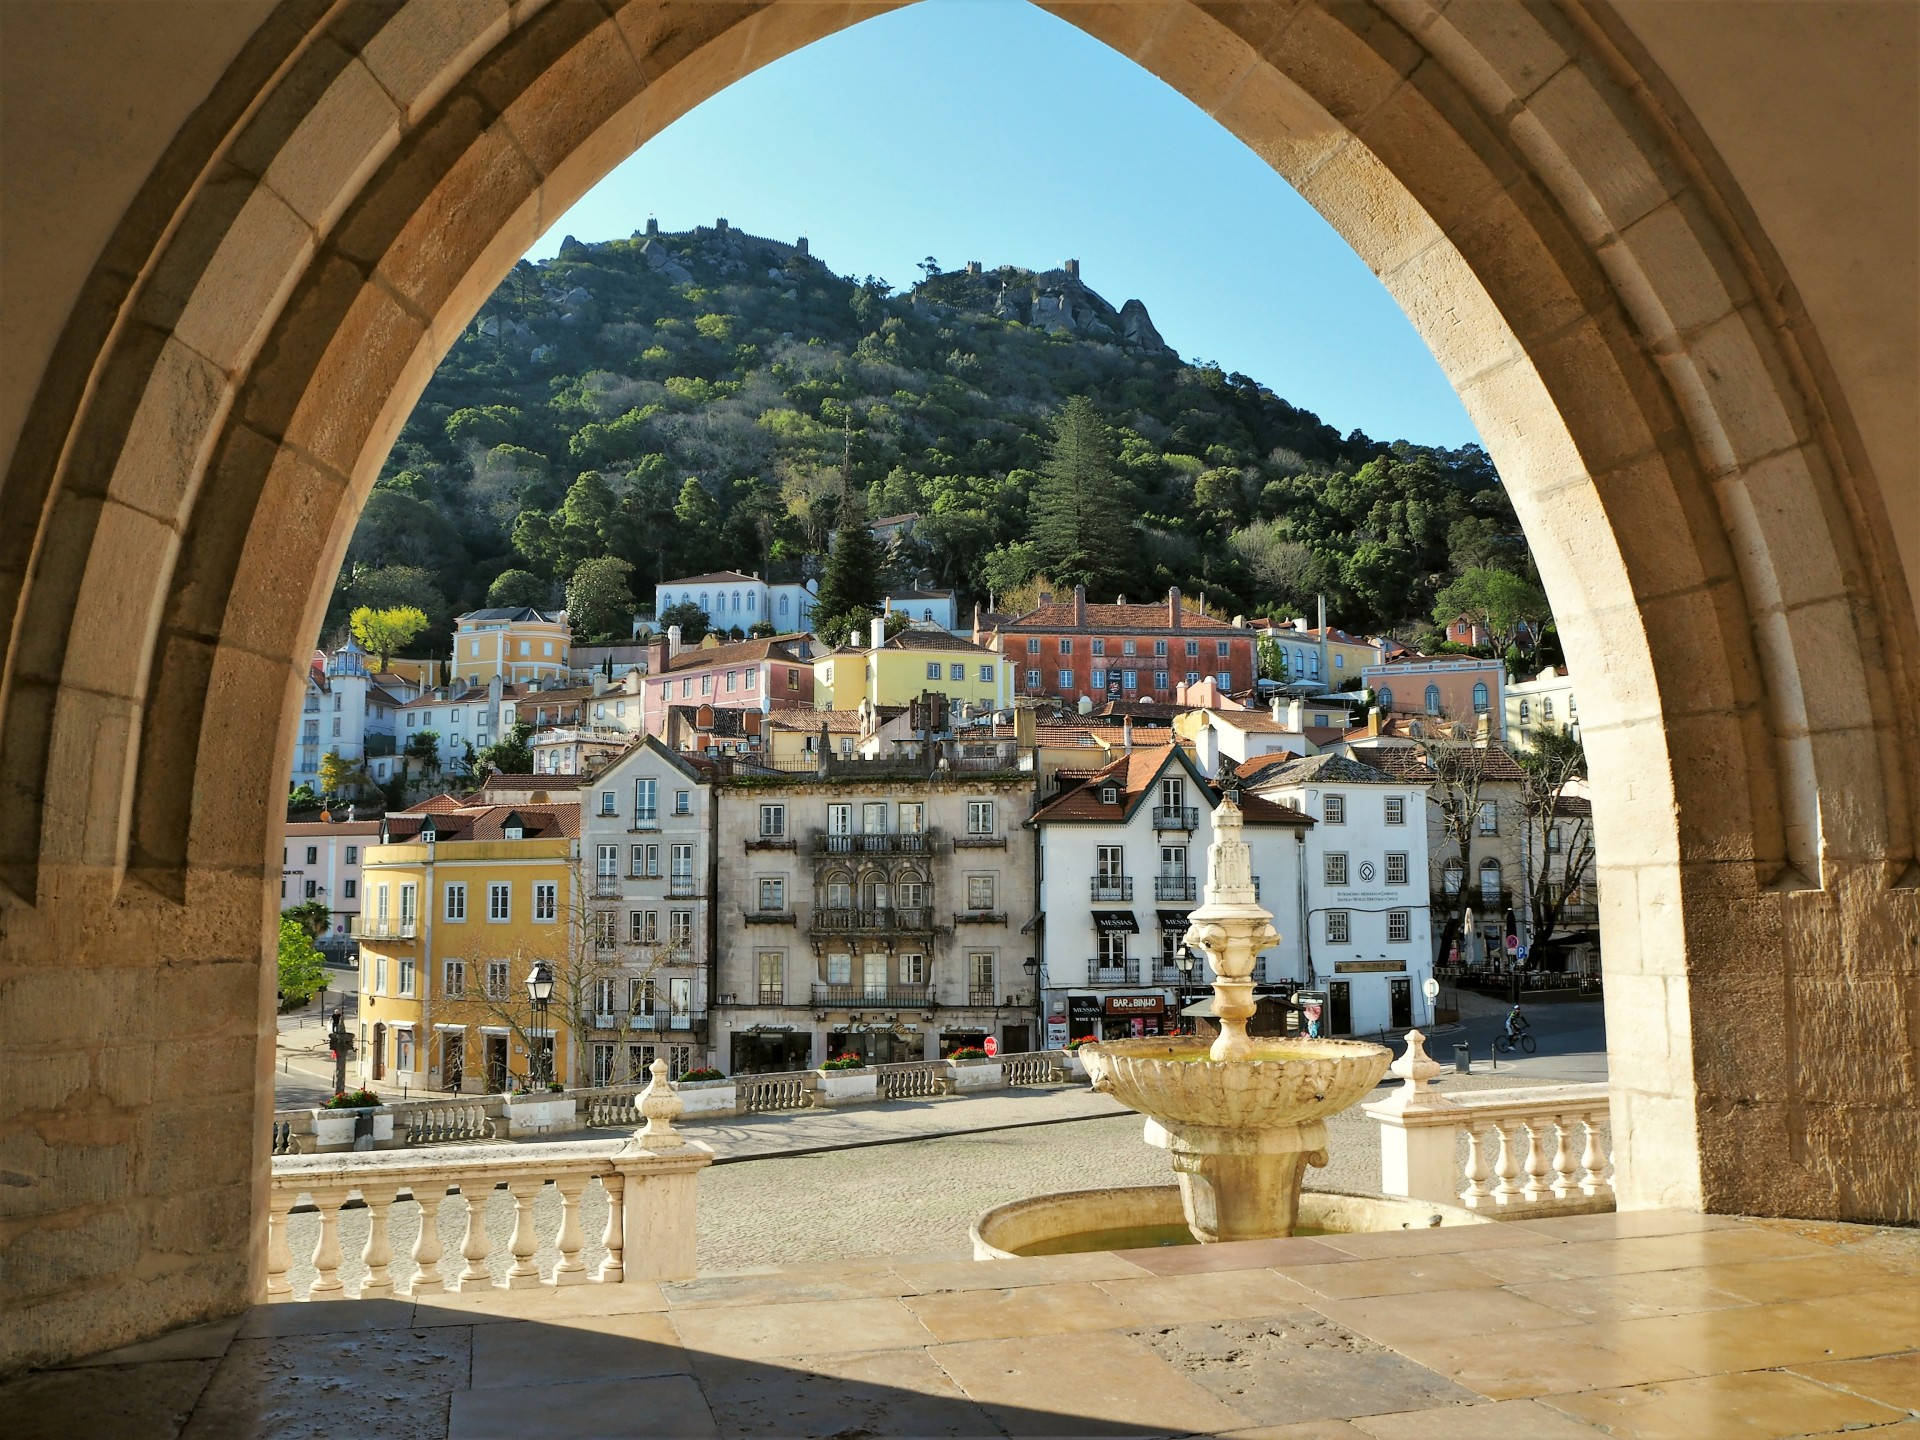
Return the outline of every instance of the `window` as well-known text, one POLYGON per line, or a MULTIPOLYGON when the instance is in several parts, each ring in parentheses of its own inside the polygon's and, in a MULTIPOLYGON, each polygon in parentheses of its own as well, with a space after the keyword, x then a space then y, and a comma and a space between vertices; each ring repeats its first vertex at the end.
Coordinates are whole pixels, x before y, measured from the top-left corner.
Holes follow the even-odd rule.
POLYGON ((1184 880, 1188 873, 1189 852, 1187 846, 1161 846, 1161 874, 1164 879, 1184 880))
POLYGON ((493 882, 488 885, 488 917, 490 922, 507 922, 511 917, 510 897, 510 885, 505 882, 493 882))
POLYGON ((783 877, 761 878, 758 883, 758 907, 760 911, 778 913, 786 910, 785 887, 786 882, 783 877))
POLYGON ((1560 851, 1562 847, 1560 829, 1556 826, 1549 829, 1547 833, 1547 851, 1556 853, 1560 851))
POLYGON ((926 983, 926 969, 924 953, 905 953, 900 956, 900 980, 903 985, 922 985, 926 983))
POLYGON ((395 1046, 395 1070, 402 1072, 411 1072, 414 1068, 414 1035, 411 1027, 396 1027, 394 1032, 395 1046))
POLYGON ((924 833, 924 802, 901 802, 898 807, 898 819, 899 833, 903 835, 918 835, 924 833))
POLYGON ((609 790, 599 791, 599 814, 603 816, 614 816, 617 812, 617 799, 616 792, 609 790))
POLYGON ((1393 826, 1405 825, 1405 798, 1400 796, 1387 796, 1384 801, 1385 824, 1393 826))
POLYGON ((551 922, 557 918, 557 882, 534 882, 533 891, 534 912, 533 919, 537 922, 551 922))
POLYGON ((1169 778, 1161 781, 1159 804, 1162 809, 1176 810, 1184 807, 1184 782, 1178 778, 1169 778))
POLYGON ((376 955, 374 959, 374 972, 373 989, 376 994, 383 994, 387 992, 388 964, 387 957, 376 955))
POLYGON ((1481 801, 1478 817, 1478 832, 1483 835, 1495 835, 1499 833, 1497 801, 1481 801))
POLYGON ((1489 689, 1485 683, 1481 682, 1474 685, 1472 693, 1473 708, 1477 714, 1486 714, 1489 708, 1489 689))
POLYGON ((1387 913, 1387 939, 1389 943, 1407 943, 1410 938, 1410 912, 1403 910, 1394 910, 1387 913))
POLYGON ((603 881, 613 879, 617 874, 618 846, 610 844, 603 844, 596 847, 596 878, 603 881))
POLYGON ((689 844, 676 844, 670 848, 670 884, 676 893, 690 893, 693 881, 693 847, 689 844))
POLYGON ((1164 639, 1159 639, 1154 642, 1154 650, 1153 652, 1156 657, 1164 657, 1168 655, 1168 642, 1164 639))
POLYGON ((453 999, 465 998, 466 968, 464 960, 456 959, 447 959, 444 963, 444 974, 443 991, 446 998, 453 999))
POLYGON ((1216 653, 1217 657, 1224 658, 1228 657, 1230 653, 1230 645, 1228 641, 1223 640, 1216 642, 1216 653))
POLYGON ((965 680, 965 665, 961 663, 952 663, 949 668, 949 680, 957 682, 965 680))
POLYGON ((969 875, 967 879, 967 908, 972 911, 990 911, 994 910, 995 894, 995 877, 991 875, 969 875))
POLYGON ((1124 849, 1119 846, 1101 846, 1097 848, 1096 875, 1102 883, 1111 883, 1124 877, 1124 849))
POLYGON ((1200 678, 1200 673, 1196 671, 1187 671, 1184 676, 1185 681, 1190 684, 1198 682, 1200 678))
POLYGON ((1194 640, 1190 640, 1186 642, 1185 652, 1188 657, 1197 657, 1199 654, 1199 642, 1194 640))
POLYGON ((775 839, 784 837, 786 830, 786 808, 784 804, 762 804, 760 808, 760 834, 762 838, 775 839))
POLYGON ((709 673, 700 676, 700 692, 703 696, 712 695, 714 676, 709 673))
POLYGON ((1169 688, 1169 672, 1164 670, 1154 671, 1154 689, 1163 691, 1169 688))
POLYGON ((1069 638, 1061 638, 1058 642, 1058 653, 1062 655, 1071 655, 1073 652, 1073 641, 1069 638))
POLYGON ((342 896, 346 899, 356 899, 358 894, 358 881, 350 878, 342 881, 342 896))
POLYGON ((486 994, 488 998, 499 1000, 507 998, 510 984, 509 972, 510 964, 507 960, 492 960, 487 963, 486 984, 486 994))
POLYGON ((1530 721, 1530 703, 1527 699, 1523 698, 1519 702, 1519 719, 1523 725, 1530 721))
POLYGON ((1551 698, 1543 697, 1541 704, 1543 721, 1551 723, 1554 717, 1553 704, 1551 698))
POLYGON ((660 865, 660 847, 657 843, 633 847, 637 851, 641 851, 639 875, 644 878, 658 878, 661 872, 660 865))
POLYGON ((630 943, 649 946, 658 944, 659 937, 658 924, 658 912, 654 910, 636 910, 629 913, 629 937, 630 943))
POLYGON ((1062 689, 1071 688, 1073 684, 1073 672, 1069 669, 1062 669, 1057 672, 1057 683, 1062 689))
POLYGON ((1090 671, 1090 688, 1097 690, 1106 689, 1107 683, 1108 671, 1103 668, 1095 668, 1090 671))
POLYGON ((826 962, 826 974, 828 984, 851 984, 851 955, 842 953, 828 954, 826 962))
POLYGON ((1464 873, 1458 862, 1449 862, 1443 869, 1443 888, 1445 893, 1449 895, 1455 895, 1459 893, 1462 887, 1464 873))
POLYGON ((1131 639, 1129 639, 1123 642, 1123 655, 1130 656, 1137 654, 1137 642, 1131 639))
POLYGON ((345 848, 344 864, 353 865, 358 863, 358 846, 348 844, 345 848))
POLYGON ((898 886, 899 904, 903 909, 919 909, 925 904, 925 884, 915 879, 903 879, 898 886))
POLYGON ((1036 655, 1040 653, 1041 647, 1041 641, 1036 637, 1029 637, 1026 642, 1026 650, 1028 654, 1036 655))
POLYGON ((1329 852, 1324 857, 1324 883, 1329 886, 1342 887, 1348 885, 1348 855, 1342 852, 1329 852))
POLYGON ((994 802, 987 800, 974 800, 968 802, 967 822, 969 836, 988 836, 994 834, 994 802))
POLYGON ((1125 965, 1127 958, 1127 947, 1129 936, 1124 933, 1100 932, 1098 936, 1098 961, 1102 968, 1115 968, 1125 965))
POLYGON ((1106 652, 1105 646, 1106 644, 1105 640, 1100 638, 1091 639, 1091 654, 1095 656, 1103 656, 1106 652))
POLYGON ((1489 906, 1496 906, 1500 903, 1502 884, 1502 868, 1500 862, 1495 859, 1489 858, 1481 862, 1479 874, 1482 903, 1489 906))
POLYGON ((975 996, 990 996, 994 988, 994 955, 989 952, 977 952, 969 954, 968 961, 970 988, 975 996))
POLYGON ((306 849, 306 864, 312 865, 317 863, 317 847, 309 845, 306 849))
POLYGON ((647 1014, 655 1010, 655 991, 654 982, 650 979, 629 976, 627 986, 628 1011, 634 1014, 647 1014))
POLYGON ((691 977, 668 977, 669 1010, 670 1023, 683 1026, 690 1014, 691 1006, 692 981, 691 977))
POLYGON ((466 920, 466 885, 462 883, 450 883, 445 886, 443 915, 446 921, 456 923, 466 920))
POLYGON ((599 948, 610 949, 617 943, 617 915, 614 911, 595 912, 592 918, 592 936, 594 944, 599 948))
POLYGON ((981 684, 992 684, 995 678, 994 667, 990 664, 983 664, 978 667, 978 679, 981 684))
POLYGON ((1345 798, 1340 795, 1328 794, 1323 799, 1323 821, 1328 824, 1343 824, 1345 820, 1345 798))
POLYGON ((1025 685, 1030 690, 1039 689, 1041 682, 1041 672, 1036 669, 1028 669, 1025 673, 1025 685))
POLYGON ((1137 690, 1138 670, 1127 669, 1120 672, 1121 684, 1124 691, 1131 692, 1137 690))
POLYGON ((936 661, 926 662, 926 678, 937 681, 941 679, 941 663, 936 661))
POLYGON ((313 880, 307 880, 304 884, 304 890, 305 898, 310 900, 316 898, 317 882, 313 880))
MULTIPOLYGON (((742 671, 742 685, 745 690, 752 691, 757 690, 757 682, 758 670, 751 668, 742 671)), ((797 684, 797 680, 790 679, 790 684, 797 684)), ((789 671, 790 676, 796 675, 798 672, 789 671)))
POLYGON ((417 919, 417 887, 413 884, 409 883, 399 886, 399 918, 403 931, 414 927, 417 919))
POLYGON ((1349 912, 1345 910, 1331 910, 1326 913, 1326 941, 1331 944, 1350 944, 1350 919, 1349 912))
POLYGON ((1407 852, 1389 852, 1385 858, 1385 876, 1387 884, 1398 886, 1409 884, 1409 858, 1407 852))
POLYGON ((1428 685, 1425 691, 1425 705, 1426 713, 1430 715, 1440 715, 1442 707, 1440 689, 1435 685, 1428 685))
POLYGON ((691 814, 691 792, 686 790, 677 790, 675 794, 675 801, 673 813, 677 816, 685 816, 691 814))
POLYGON ((1231 686, 1231 676, 1229 671, 1220 671, 1215 674, 1216 681, 1223 690, 1231 686))
POLYGON ((415 992, 415 959, 403 956, 398 961, 399 994, 404 997, 412 997, 415 992))
POLYGON ((759 999, 761 1003, 781 1004, 784 987, 784 958, 780 951, 762 952, 758 955, 758 977, 759 999))
POLYGON ((852 834, 852 808, 850 804, 842 803, 834 803, 827 806, 827 831, 830 836, 845 836, 852 834))
POLYGON ((669 912, 669 945, 676 949, 691 949, 693 934, 693 911, 683 909, 677 909, 669 912))
POLYGON ((1390 687, 1380 686, 1378 692, 1378 699, 1379 707, 1384 711, 1391 711, 1393 707, 1393 693, 1390 687))

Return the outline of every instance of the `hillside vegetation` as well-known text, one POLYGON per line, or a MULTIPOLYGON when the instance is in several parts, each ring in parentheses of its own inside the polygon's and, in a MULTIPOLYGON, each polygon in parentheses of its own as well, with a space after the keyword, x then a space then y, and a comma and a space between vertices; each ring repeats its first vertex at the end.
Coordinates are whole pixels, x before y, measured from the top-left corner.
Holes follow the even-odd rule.
POLYGON ((1083 579, 1100 598, 1204 591, 1215 613, 1301 614, 1323 590, 1339 624, 1412 633, 1428 623, 1437 592, 1473 566, 1531 571, 1512 511, 1486 454, 1342 434, 1243 375, 1184 360, 1164 344, 1138 300, 1117 310, 1067 270, 941 271, 930 256, 910 290, 842 276, 791 245, 709 228, 593 244, 567 240, 553 261, 519 264, 446 357, 400 435, 352 541, 329 618, 331 632, 355 605, 418 604, 440 636, 455 612, 485 603, 559 604, 578 574, 580 598, 596 597, 594 629, 612 632, 627 590, 644 610, 658 579, 726 567, 787 580, 818 571, 843 504, 872 517, 919 512, 912 539, 888 557, 897 579, 959 588, 972 601, 1083 579), (1087 463, 1106 466, 1094 541, 1036 523, 1033 497, 1053 450, 1055 420, 1071 397, 1086 397, 1096 417, 1087 463))

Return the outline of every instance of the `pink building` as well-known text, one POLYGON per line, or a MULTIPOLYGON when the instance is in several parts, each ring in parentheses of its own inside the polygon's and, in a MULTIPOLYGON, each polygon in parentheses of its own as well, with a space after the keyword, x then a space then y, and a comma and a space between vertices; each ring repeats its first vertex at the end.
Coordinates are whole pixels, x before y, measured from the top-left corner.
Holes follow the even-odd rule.
POLYGON ((1374 691, 1379 708, 1388 716, 1441 716, 1458 722, 1486 715, 1492 739, 1503 740, 1505 720, 1505 668, 1502 660, 1455 656, 1434 657, 1409 653, 1405 658, 1362 670, 1363 683, 1374 691))
POLYGON ((766 711, 811 707, 813 699, 813 676, 808 635, 797 633, 725 644, 715 643, 710 635, 703 645, 675 650, 675 637, 656 638, 648 643, 648 670, 639 687, 642 731, 664 737, 671 705, 707 705, 718 708, 766 711))

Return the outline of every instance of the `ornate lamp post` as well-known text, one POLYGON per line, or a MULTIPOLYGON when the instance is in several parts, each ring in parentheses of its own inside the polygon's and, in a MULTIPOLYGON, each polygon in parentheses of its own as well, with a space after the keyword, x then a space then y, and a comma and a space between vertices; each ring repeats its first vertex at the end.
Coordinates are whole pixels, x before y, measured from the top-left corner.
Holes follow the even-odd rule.
MULTIPOLYGON (((1178 1010, 1183 1012, 1187 1004, 1197 957, 1191 945, 1182 944, 1176 949, 1175 958, 1180 974, 1178 1010)), ((1189 1033, 1194 1029, 1193 1022, 1183 1016, 1182 1030, 1189 1033)))
POLYGON ((527 976, 526 983, 533 1012, 532 1038, 540 1048, 538 1065, 541 1072, 537 1077, 533 1074, 534 1063, 530 1055, 530 1086, 536 1079, 550 1084, 553 1079, 551 1062, 553 1037, 547 1031, 547 1015, 554 988, 553 972, 545 961, 536 961, 527 976))

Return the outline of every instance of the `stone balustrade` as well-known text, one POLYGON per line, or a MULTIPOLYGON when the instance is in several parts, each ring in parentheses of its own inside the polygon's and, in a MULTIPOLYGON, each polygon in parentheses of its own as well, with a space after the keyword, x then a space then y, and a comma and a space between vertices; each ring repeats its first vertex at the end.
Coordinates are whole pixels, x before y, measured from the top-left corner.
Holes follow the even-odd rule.
POLYGON ((1379 1124, 1383 1193, 1487 1211, 1498 1217, 1610 1210, 1614 1205, 1608 1087, 1602 1082, 1440 1094, 1428 1088, 1428 1081, 1443 1070, 1426 1055, 1421 1031, 1408 1031, 1407 1049, 1390 1069, 1407 1083, 1389 1098, 1362 1107, 1379 1124))
POLYGON ((954 1090, 950 1066, 945 1061, 919 1061, 874 1066, 877 1097, 883 1099, 928 1097, 949 1094, 954 1090))
POLYGON ((735 1077, 738 1114, 776 1110, 809 1108, 814 1103, 813 1080, 816 1072, 810 1070, 739 1075, 735 1077))

